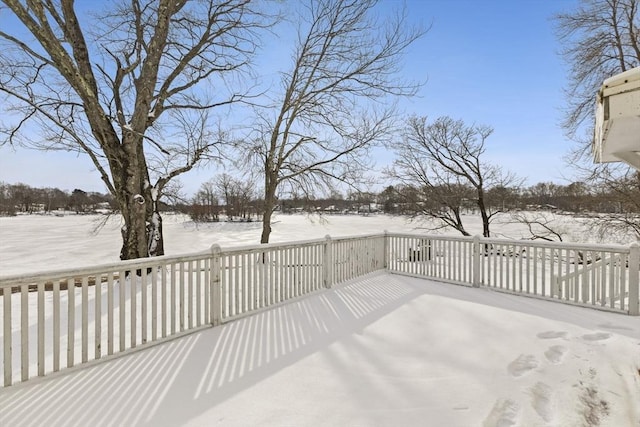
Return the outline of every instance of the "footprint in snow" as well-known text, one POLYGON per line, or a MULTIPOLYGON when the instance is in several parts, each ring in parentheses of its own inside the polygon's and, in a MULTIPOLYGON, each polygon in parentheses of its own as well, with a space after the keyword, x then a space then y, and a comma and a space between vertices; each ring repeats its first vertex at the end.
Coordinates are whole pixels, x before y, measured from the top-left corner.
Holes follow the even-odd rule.
POLYGON ((597 333, 583 335, 582 338, 583 339, 587 341, 599 341, 607 339, 611 337, 611 333, 601 332, 595 332, 597 333))
POLYGON ((494 405, 491 411, 483 423, 483 427, 507 427, 514 426, 517 421, 519 410, 519 405, 514 401, 510 399, 498 399, 494 405))
POLYGON ((537 334, 537 337, 541 339, 547 339, 564 338, 567 336, 567 332, 561 331, 545 331, 547 332, 542 332, 537 334))
POLYGON ((536 413, 546 422, 550 422, 553 417, 553 409, 552 390, 550 386, 541 382, 537 382, 530 390, 532 398, 531 404, 536 413))
POLYGON ((507 369, 510 374, 515 377, 519 377, 525 374, 538 367, 539 363, 535 356, 531 355, 525 355, 523 354, 513 361, 507 366, 507 369))
POLYGON ((554 364, 557 364, 561 362, 568 350, 565 346, 559 345, 554 345, 549 348, 544 354, 548 361, 554 364))
POLYGON ((597 325, 599 328, 617 330, 632 330, 632 328, 625 326, 613 324, 610 322, 608 322, 603 324, 597 325))

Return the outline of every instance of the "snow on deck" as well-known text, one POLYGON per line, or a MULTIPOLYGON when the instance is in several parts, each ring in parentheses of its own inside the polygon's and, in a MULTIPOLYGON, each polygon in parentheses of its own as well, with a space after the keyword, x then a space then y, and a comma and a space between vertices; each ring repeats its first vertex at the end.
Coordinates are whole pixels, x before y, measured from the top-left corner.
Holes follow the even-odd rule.
POLYGON ((640 424, 640 321, 636 318, 528 298, 383 273, 377 273, 269 310, 115 359, 56 376, 0 389, 0 426, 177 426, 182 425, 265 426, 411 426, 583 425, 587 418, 612 426, 640 424))

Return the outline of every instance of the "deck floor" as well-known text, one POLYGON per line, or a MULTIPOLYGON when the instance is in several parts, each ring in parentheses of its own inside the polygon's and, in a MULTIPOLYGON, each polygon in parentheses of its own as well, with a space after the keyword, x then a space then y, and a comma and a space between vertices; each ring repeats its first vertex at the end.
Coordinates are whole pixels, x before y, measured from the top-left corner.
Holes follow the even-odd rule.
MULTIPOLYGON (((138 352, 56 376, 0 389, 0 426, 176 426, 185 425, 264 426, 307 426, 510 425, 510 421, 524 425, 538 417, 542 424, 568 421, 579 416, 561 412, 563 406, 575 412, 575 405, 561 405, 564 394, 557 387, 577 388, 566 376, 591 364, 602 376, 607 367, 601 365, 611 351, 639 350, 640 319, 631 317, 494 292, 383 273, 377 273, 218 327, 208 329, 138 352), (549 405, 550 395, 544 395, 547 386, 554 390, 556 405, 549 405), (563 354, 553 355, 552 347, 563 354), (565 356, 562 347, 572 353, 565 356)), ((630 379, 632 399, 634 384, 640 388, 640 379, 630 379)), ((631 409, 630 420, 640 416, 631 409)))

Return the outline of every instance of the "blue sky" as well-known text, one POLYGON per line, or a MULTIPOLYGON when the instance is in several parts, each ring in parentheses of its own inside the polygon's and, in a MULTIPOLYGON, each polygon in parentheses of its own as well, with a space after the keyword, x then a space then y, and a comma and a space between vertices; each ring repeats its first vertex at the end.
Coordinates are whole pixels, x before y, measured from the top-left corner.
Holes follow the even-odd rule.
MULTIPOLYGON (((567 68, 558 53, 560 47, 554 34, 551 17, 557 12, 571 10, 577 6, 579 0, 415 0, 405 2, 411 21, 432 26, 429 32, 410 49, 405 59, 404 72, 407 77, 427 82, 417 98, 400 103, 406 114, 425 115, 433 119, 445 115, 471 123, 491 125, 495 131, 488 141, 486 159, 526 179, 525 184, 531 185, 541 181, 551 181, 567 184, 574 173, 563 158, 572 147, 559 126, 564 105, 563 89, 567 80, 567 68)), ((106 191, 91 163, 83 155, 35 151, 2 147, 0 151, 0 180, 9 183, 22 182, 35 187, 57 187, 68 190, 79 188, 88 191, 106 191)), ((190 172, 180 178, 187 196, 193 194, 201 184, 218 172, 209 168, 190 172)), ((374 161, 381 167, 389 163, 390 155, 377 149, 374 161)), ((400 1, 384 0, 379 8, 380 15, 400 5, 400 1)), ((7 25, 7 17, 0 15, 0 25, 7 25)), ((273 46, 276 50, 289 47, 273 46)))

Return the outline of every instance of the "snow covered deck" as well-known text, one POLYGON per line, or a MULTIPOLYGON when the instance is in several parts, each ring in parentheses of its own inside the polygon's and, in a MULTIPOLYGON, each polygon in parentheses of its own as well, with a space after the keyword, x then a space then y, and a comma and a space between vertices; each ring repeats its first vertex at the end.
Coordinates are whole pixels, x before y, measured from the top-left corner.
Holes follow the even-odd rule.
POLYGON ((435 426, 510 425, 582 425, 587 417, 612 426, 640 424, 640 322, 634 317, 491 291, 380 272, 376 272, 231 322, 114 359, 0 389, 0 426, 86 426, 271 425, 312 426, 361 425, 368 426, 431 425, 435 426))

